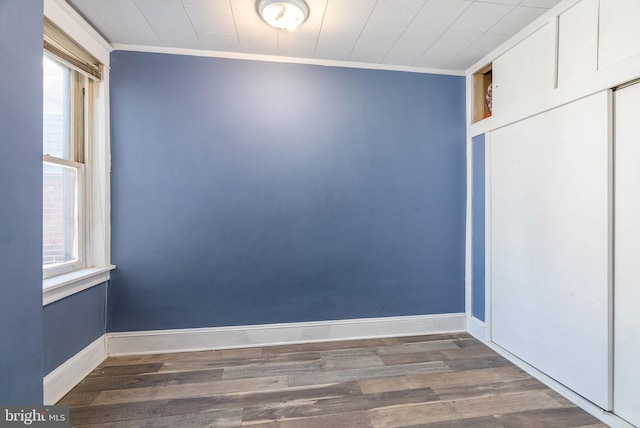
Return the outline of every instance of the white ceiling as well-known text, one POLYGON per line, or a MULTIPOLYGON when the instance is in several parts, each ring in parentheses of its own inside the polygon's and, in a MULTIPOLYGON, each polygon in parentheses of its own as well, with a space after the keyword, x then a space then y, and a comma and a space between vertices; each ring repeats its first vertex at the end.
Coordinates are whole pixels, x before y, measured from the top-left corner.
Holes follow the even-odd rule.
POLYGON ((465 70, 561 0, 306 0, 310 10, 309 19, 293 32, 279 31, 263 22, 256 12, 256 0, 66 0, 79 12, 112 44, 140 45, 173 48, 186 48, 238 53, 272 55, 449 70, 465 70))

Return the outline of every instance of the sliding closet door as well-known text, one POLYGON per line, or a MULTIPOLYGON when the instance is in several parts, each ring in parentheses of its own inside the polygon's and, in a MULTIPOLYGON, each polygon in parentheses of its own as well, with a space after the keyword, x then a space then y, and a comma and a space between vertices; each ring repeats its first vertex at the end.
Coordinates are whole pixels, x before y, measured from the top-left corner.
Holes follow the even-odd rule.
POLYGON ((640 83, 615 92, 615 217, 615 333, 614 366, 614 412, 635 425, 640 426, 640 115, 640 83))
POLYGON ((609 125, 610 93, 602 92, 491 132, 491 213, 492 341, 606 410, 610 408, 610 293, 610 171, 609 167, 610 151, 609 125))

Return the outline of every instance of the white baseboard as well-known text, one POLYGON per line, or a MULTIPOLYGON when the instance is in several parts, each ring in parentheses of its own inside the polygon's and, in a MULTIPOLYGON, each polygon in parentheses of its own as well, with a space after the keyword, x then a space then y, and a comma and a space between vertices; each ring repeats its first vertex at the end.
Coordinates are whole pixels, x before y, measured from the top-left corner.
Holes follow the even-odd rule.
POLYGON ((469 334, 482 341, 485 341, 485 322, 482 321, 472 316, 470 316, 467 321, 467 325, 469 334))
POLYGON ((45 405, 53 405, 58 401, 90 373, 107 358, 105 337, 104 334, 50 373, 44 378, 43 385, 44 392, 43 397, 43 401, 45 405))
POLYGON ((372 338, 405 336, 466 331, 466 315, 462 313, 376 318, 260 325, 187 329, 107 333, 108 352, 110 356, 223 349, 301 343, 347 340, 372 338))
POLYGON ((486 341, 485 344, 502 356, 527 373, 563 396, 578 406, 603 422, 612 428, 635 428, 634 426, 613 413, 604 410, 555 380, 501 347, 495 343, 486 341))

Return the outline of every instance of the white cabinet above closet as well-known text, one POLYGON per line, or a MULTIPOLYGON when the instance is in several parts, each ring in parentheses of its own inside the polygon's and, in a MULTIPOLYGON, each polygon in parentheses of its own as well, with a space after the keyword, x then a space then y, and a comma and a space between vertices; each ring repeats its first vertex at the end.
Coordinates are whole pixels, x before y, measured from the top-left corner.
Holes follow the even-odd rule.
POLYGON ((583 0, 563 12, 558 17, 558 87, 568 84, 597 70, 598 54, 598 0, 583 0))
POLYGON ((633 55, 640 53, 640 0, 601 0, 600 6, 599 49, 599 63, 598 68, 602 69, 618 62, 633 55))
POLYGON ((547 23, 518 44, 493 61, 493 110, 498 114, 507 110, 509 106, 522 102, 531 97, 554 88, 555 44, 555 26, 547 23))

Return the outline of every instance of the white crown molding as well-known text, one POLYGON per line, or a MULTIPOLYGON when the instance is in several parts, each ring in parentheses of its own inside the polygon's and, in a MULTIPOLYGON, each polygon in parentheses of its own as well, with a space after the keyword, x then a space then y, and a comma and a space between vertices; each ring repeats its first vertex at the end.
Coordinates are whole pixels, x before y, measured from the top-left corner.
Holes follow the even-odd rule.
POLYGON ((399 66, 335 60, 291 57, 267 55, 192 49, 176 48, 142 45, 122 44, 112 44, 113 51, 130 51, 204 57, 248 60, 309 65, 365 69, 430 74, 444 75, 465 76, 465 72, 461 70, 426 68, 407 66, 399 66))
POLYGON ((43 401, 45 405, 53 405, 64 396, 107 358, 107 349, 104 335, 102 335, 78 353, 62 364, 44 378, 43 383, 43 401))
POLYGON ((317 342, 405 336, 442 333, 466 332, 466 314, 456 314, 430 315, 376 318, 294 323, 187 329, 165 330, 107 333, 107 343, 109 356, 196 351, 317 342))

